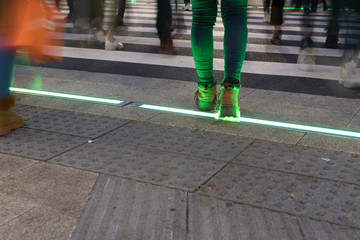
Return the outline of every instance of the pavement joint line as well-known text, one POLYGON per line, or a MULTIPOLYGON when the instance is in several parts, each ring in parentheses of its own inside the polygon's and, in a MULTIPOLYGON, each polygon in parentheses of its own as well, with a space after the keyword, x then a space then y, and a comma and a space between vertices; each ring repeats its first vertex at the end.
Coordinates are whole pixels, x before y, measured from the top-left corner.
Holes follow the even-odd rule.
MULTIPOLYGON (((24 167, 25 168, 22 168, 16 171, 11 173, 12 174, 7 175, 2 178, 0 178, 0 181, 4 180, 9 177, 15 175, 20 172, 34 166, 35 165, 39 164, 43 161, 36 159, 28 158, 26 157, 25 159, 36 161, 35 163, 34 161, 34 163, 24 167)), ((14 155, 9 155, 12 156, 16 156, 14 155)), ((7 153, 6 155, 8 155, 7 153)), ((23 156, 22 158, 24 158, 23 156)))
POLYGON ((36 207, 31 207, 31 208, 24 212, 16 216, 7 222, 1 225, 0 224, 0 228, 8 224, 24 215, 29 212, 33 210, 34 209, 36 209, 36 207))
MULTIPOLYGON (((319 222, 324 222, 334 225, 346 227, 357 230, 360 230, 360 228, 344 224, 340 224, 340 223, 327 220, 320 220, 316 218, 313 217, 300 214, 296 215, 298 214, 291 213, 287 211, 279 210, 274 210, 274 209, 263 206, 262 207, 260 206, 249 203, 245 203, 239 202, 232 200, 224 198, 217 196, 210 196, 200 192, 198 194, 204 197, 213 198, 221 201, 230 202, 234 203, 234 204, 247 206, 258 209, 262 210, 266 210, 272 212, 286 214, 290 216, 294 216, 297 220, 300 217, 312 220, 319 222)), ((192 193, 195 194, 197 193, 192 193)))
MULTIPOLYGON (((190 193, 194 193, 197 192, 211 180, 217 175, 225 168, 231 164, 236 164, 232 162, 237 158, 245 151, 254 144, 257 140, 255 139, 250 143, 241 151, 230 160, 226 162, 224 166, 222 167, 217 171, 213 174, 199 186, 193 191, 190 193)), ((240 165, 246 165, 244 164, 237 164, 240 165)), ((218 159, 217 161, 219 161, 218 159)))
MULTIPOLYGON (((227 165, 230 164, 238 165, 247 167, 259 169, 273 172, 277 172, 282 173, 294 175, 304 177, 317 179, 327 181, 336 182, 345 184, 350 185, 360 186, 360 184, 349 182, 342 181, 334 179, 324 178, 316 176, 303 174, 300 173, 287 171, 274 169, 258 166, 256 166, 244 163, 229 162, 227 165)), ((212 177, 219 173, 217 171, 217 173, 212 176, 212 177)))

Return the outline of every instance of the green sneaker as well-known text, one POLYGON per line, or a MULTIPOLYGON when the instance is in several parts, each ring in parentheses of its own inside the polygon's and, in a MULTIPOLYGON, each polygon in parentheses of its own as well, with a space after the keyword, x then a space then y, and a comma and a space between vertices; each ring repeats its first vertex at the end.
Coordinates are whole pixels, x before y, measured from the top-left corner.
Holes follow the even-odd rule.
POLYGON ((240 109, 238 103, 238 95, 240 88, 240 86, 222 86, 220 91, 219 98, 216 109, 218 110, 219 114, 219 118, 228 118, 239 119, 240 117, 240 109))
POLYGON ((195 92, 195 96, 196 104, 197 105, 199 110, 204 111, 212 111, 214 108, 215 103, 216 105, 216 99, 217 93, 216 84, 212 85, 205 85, 199 84, 199 88, 198 91, 195 92))

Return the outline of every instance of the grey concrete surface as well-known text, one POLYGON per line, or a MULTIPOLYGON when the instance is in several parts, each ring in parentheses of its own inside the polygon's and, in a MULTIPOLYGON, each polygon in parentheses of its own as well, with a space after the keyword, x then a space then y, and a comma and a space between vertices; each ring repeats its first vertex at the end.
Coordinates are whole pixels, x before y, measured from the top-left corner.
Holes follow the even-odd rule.
MULTIPOLYGON (((360 239, 359 171, 360 143, 358 139, 303 132, 241 123, 234 123, 178 114, 164 113, 136 108, 136 104, 145 103, 190 109, 196 109, 193 99, 195 84, 190 82, 185 83, 172 80, 143 78, 41 68, 34 68, 42 74, 42 88, 47 90, 127 100, 134 102, 122 107, 71 100, 16 94, 19 98, 15 111, 25 116, 25 126, 0 139, 0 239, 179 239, 259 239, 325 239, 360 239)), ((360 103, 358 99, 345 99, 242 88, 239 98, 243 115, 323 126, 327 126, 359 131, 359 117, 360 103)), ((25 77, 17 81, 15 86, 28 86, 27 76, 32 69, 16 69, 25 77)))
POLYGON ((1 239, 69 239, 74 229, 97 178, 98 174, 94 173, 63 167, 52 164, 36 162, 30 159, 7 157, 2 156, 2 162, 8 161, 4 163, 5 167, 17 164, 17 171, 13 168, 12 174, 5 177, 0 180, 0 233, 1 239))

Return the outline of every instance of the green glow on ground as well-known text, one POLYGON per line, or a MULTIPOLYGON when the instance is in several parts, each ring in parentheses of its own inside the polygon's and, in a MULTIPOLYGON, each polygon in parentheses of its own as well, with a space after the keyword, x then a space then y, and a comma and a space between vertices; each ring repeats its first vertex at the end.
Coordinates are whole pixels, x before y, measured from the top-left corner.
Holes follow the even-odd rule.
POLYGON ((25 89, 21 88, 17 88, 11 87, 10 90, 14 92, 23 93, 33 94, 37 95, 46 96, 58 97, 62 98, 80 100, 94 102, 100 103, 115 104, 120 104, 124 102, 120 100, 109 99, 94 97, 85 96, 69 94, 64 93, 60 93, 44 91, 25 89))
POLYGON ((193 110, 189 110, 177 108, 173 108, 169 107, 152 105, 147 104, 143 104, 138 107, 140 108, 154 110, 168 112, 184 114, 189 115, 199 116, 204 117, 214 118, 218 115, 217 114, 209 112, 205 112, 193 110))
MULTIPOLYGON (((345 130, 335 129, 306 125, 275 121, 244 117, 236 118, 229 118, 220 118, 219 119, 224 121, 239 122, 245 123, 256 124, 265 126, 282 128, 292 130, 311 132, 319 133, 328 134, 347 137, 360 138, 360 132, 349 131, 345 130)), ((161 111, 166 112, 177 113, 210 118, 218 119, 218 113, 203 112, 192 110, 188 110, 184 109, 158 106, 146 104, 139 105, 139 108, 161 111)))

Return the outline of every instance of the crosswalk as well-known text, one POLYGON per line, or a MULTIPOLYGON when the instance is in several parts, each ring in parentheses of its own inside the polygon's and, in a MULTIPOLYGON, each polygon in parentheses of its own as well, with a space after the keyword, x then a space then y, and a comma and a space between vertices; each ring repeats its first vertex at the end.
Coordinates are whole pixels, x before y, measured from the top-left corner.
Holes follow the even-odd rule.
MULTIPOLYGON (((191 29, 191 12, 183 11, 180 6, 178 11, 173 11, 173 22, 175 27, 174 36, 174 44, 178 51, 178 56, 161 55, 157 53, 160 43, 156 31, 156 19, 157 9, 155 4, 135 4, 127 2, 124 21, 128 27, 126 31, 119 32, 115 37, 125 45, 124 49, 117 51, 104 51, 104 44, 80 44, 80 39, 88 38, 88 34, 76 34, 72 32, 73 23, 63 23, 67 33, 62 36, 65 40, 65 46, 63 50, 63 63, 48 63, 43 66, 49 67, 140 76, 145 76, 188 81, 196 81, 196 73, 191 51, 190 33, 191 29)), ((342 49, 327 49, 323 47, 326 39, 326 28, 329 13, 323 12, 312 15, 313 35, 312 39, 315 43, 314 54, 316 58, 316 71, 310 72, 300 70, 296 62, 302 37, 301 26, 303 17, 301 12, 286 11, 284 16, 285 22, 283 26, 282 46, 274 46, 269 43, 272 36, 273 27, 263 22, 263 10, 256 6, 248 9, 248 24, 249 34, 246 58, 243 66, 242 85, 246 87, 284 91, 352 98, 360 98, 360 91, 349 89, 345 89, 337 82, 340 78, 339 72, 343 53, 342 49)), ((222 41, 224 30, 219 13, 214 30, 214 74, 219 82, 222 78, 224 66, 222 41)), ((113 2, 106 0, 104 26, 106 30, 111 21, 113 14, 113 2)), ((65 0, 61 2, 61 11, 66 16, 68 9, 65 0)), ((356 29, 356 34, 360 34, 360 25, 356 23, 350 23, 351 28, 356 29)), ((339 45, 343 47, 345 31, 341 29, 339 45)), ((53 38, 60 37, 55 33, 53 38)))

